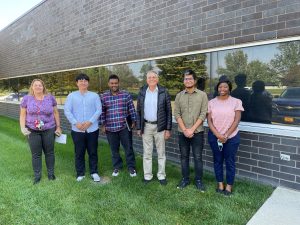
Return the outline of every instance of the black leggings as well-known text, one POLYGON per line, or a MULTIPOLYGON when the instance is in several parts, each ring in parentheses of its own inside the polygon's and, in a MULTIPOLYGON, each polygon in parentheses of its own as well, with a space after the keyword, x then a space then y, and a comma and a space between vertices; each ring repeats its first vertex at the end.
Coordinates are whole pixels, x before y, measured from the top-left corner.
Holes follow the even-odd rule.
POLYGON ((54 175, 54 171, 55 157, 54 152, 55 128, 52 128, 47 130, 41 131, 35 131, 31 130, 31 134, 28 137, 28 142, 31 150, 32 156, 32 165, 34 173, 35 178, 40 178, 41 176, 42 164, 42 152, 44 152, 46 164, 47 168, 48 176, 50 176, 54 175))

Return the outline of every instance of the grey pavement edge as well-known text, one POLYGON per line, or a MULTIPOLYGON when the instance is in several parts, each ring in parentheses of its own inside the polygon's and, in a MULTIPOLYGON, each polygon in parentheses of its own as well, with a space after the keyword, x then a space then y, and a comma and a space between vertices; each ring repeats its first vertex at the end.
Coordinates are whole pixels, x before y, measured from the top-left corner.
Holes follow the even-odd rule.
POLYGON ((272 194, 256 213, 247 224, 248 225, 300 225, 300 192, 282 187, 277 187, 272 194))

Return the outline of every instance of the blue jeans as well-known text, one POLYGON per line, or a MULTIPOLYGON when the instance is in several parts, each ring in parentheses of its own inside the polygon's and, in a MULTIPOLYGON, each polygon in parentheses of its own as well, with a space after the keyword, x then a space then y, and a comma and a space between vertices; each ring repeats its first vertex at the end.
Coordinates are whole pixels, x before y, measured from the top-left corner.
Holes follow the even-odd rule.
POLYGON ((123 162, 119 152, 120 143, 121 143, 124 149, 126 158, 126 161, 128 169, 133 168, 131 169, 135 169, 135 157, 130 138, 130 133, 127 128, 124 129, 116 132, 112 132, 106 131, 107 138, 109 143, 112 155, 112 161, 114 170, 115 169, 121 169, 123 166, 123 162))
POLYGON ((85 172, 85 154, 86 150, 87 150, 89 158, 89 164, 90 174, 97 173, 98 173, 98 152, 97 154, 98 143, 99 129, 97 130, 89 133, 85 132, 76 132, 72 130, 71 133, 74 144, 75 150, 75 166, 77 174, 77 178, 79 176, 84 176, 85 172))
POLYGON ((223 144, 223 147, 221 152, 220 150, 217 143, 217 138, 210 130, 208 133, 208 141, 213 152, 214 166, 215 175, 217 182, 223 182, 223 163, 225 159, 226 169, 226 181, 228 185, 233 185, 235 176, 235 159, 238 148, 240 141, 240 134, 238 133, 233 137, 227 140, 227 142, 223 144))
POLYGON ((193 137, 189 138, 185 137, 183 133, 181 132, 180 131, 178 135, 179 139, 179 147, 181 155, 181 166, 183 179, 186 181, 189 181, 189 167, 190 149, 192 149, 193 156, 194 160, 195 180, 199 180, 202 181, 203 171, 202 153, 203 149, 204 137, 203 132, 195 133, 193 137))

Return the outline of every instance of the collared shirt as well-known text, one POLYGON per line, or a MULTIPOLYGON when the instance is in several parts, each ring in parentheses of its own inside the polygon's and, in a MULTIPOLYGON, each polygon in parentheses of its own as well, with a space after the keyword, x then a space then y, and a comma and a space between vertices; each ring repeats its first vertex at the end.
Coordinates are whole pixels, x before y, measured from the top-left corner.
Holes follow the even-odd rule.
MULTIPOLYGON (((186 128, 191 128, 196 122, 199 119, 203 121, 205 120, 208 109, 208 99, 206 93, 195 88, 193 93, 189 94, 186 90, 182 91, 176 95, 174 115, 176 120, 180 117, 182 119, 186 128)), ((199 132, 204 131, 203 124, 203 123, 195 130, 195 134, 199 132)), ((183 132, 179 126, 178 127, 179 132, 183 132)))
POLYGON ((130 115, 132 120, 132 122, 136 122, 136 114, 134 106, 131 95, 128 92, 121 90, 115 95, 112 95, 110 91, 105 92, 101 95, 102 107, 101 123, 105 126, 106 130, 112 132, 117 132, 126 128, 126 119, 128 115, 130 115))
POLYGON ((158 89, 157 85, 154 91, 151 91, 148 86, 145 97, 144 108, 144 119, 148 121, 157 121, 157 109, 158 93, 158 89))
POLYGON ((87 130, 88 133, 96 131, 99 127, 98 123, 98 119, 101 114, 102 110, 101 102, 99 97, 96 93, 88 91, 85 93, 81 94, 79 90, 74 92, 70 93, 67 98, 65 103, 64 110, 65 115, 69 121, 72 125, 72 130, 78 132, 85 132, 80 130, 75 126, 77 122, 81 123, 87 121, 91 122, 92 124, 87 130))

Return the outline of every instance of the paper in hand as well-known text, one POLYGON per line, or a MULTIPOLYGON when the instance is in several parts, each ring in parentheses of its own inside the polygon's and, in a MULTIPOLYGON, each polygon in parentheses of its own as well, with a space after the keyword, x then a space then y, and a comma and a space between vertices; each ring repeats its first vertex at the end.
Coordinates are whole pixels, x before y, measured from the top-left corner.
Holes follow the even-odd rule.
POLYGON ((67 139, 67 135, 65 134, 61 134, 60 136, 56 136, 55 138, 55 142, 62 144, 66 144, 67 139))

